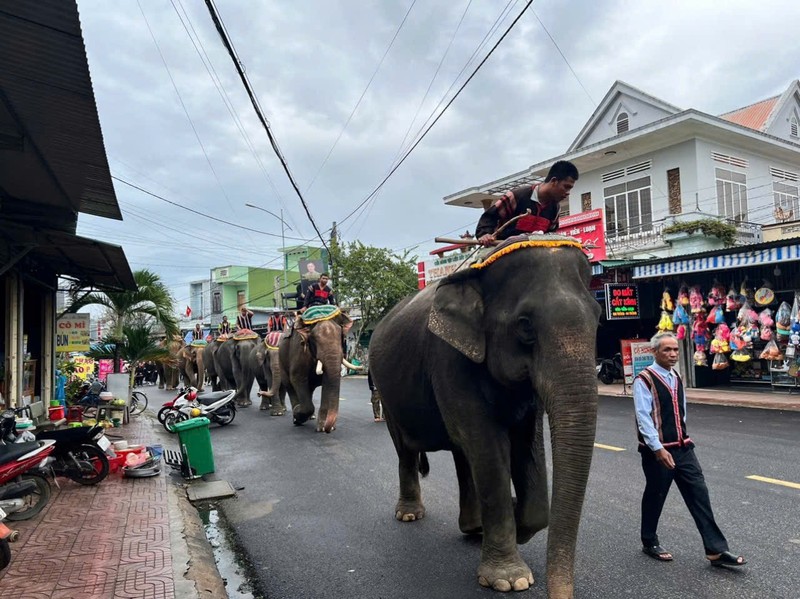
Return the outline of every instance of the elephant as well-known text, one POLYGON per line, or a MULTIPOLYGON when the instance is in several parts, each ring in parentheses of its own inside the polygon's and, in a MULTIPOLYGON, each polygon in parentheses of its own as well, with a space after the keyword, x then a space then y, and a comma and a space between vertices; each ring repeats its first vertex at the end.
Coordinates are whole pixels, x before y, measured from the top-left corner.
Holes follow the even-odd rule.
POLYGON ((274 337, 269 338, 252 349, 249 357, 250 367, 254 373, 262 395, 260 410, 270 410, 270 416, 283 416, 286 411, 286 388, 281 383, 281 378, 279 362, 279 351, 277 347, 281 333, 277 332, 268 334, 274 337))
POLYGON ((282 338, 279 345, 279 358, 281 381, 285 386, 290 398, 294 424, 300 425, 313 418, 315 409, 312 400, 313 390, 322 385, 321 400, 316 428, 317 432, 330 433, 335 427, 339 409, 339 398, 342 364, 352 368, 356 368, 344 360, 342 344, 343 335, 351 328, 352 322, 348 316, 337 311, 333 317, 308 325, 300 317, 287 337, 282 338))
POLYGON ((547 596, 558 599, 573 598, 575 545, 593 451, 597 410, 597 381, 594 355, 600 308, 589 291, 590 267, 576 240, 555 235, 510 238, 499 250, 471 268, 461 269, 397 304, 376 327, 370 343, 370 366, 375 384, 381 391, 387 424, 399 460, 399 497, 395 509, 396 520, 417 521, 425 515, 418 478, 429 473, 426 451, 449 450, 453 455, 459 486, 460 509, 459 526, 463 534, 483 534, 477 582, 498 591, 525 590, 534 582, 532 573, 517 549, 549 524, 547 552, 547 596), (548 413, 553 462, 552 509, 548 503, 547 470, 544 451, 543 414, 548 413))
POLYGON ((218 373, 215 361, 215 355, 222 343, 221 341, 214 340, 207 345, 204 351, 204 363, 207 380, 208 380, 212 387, 212 391, 228 390, 228 387, 226 383, 218 374, 218 373))
POLYGON ((199 391, 203 391, 205 380, 204 353, 207 346, 186 345, 179 353, 179 365, 184 378, 185 384, 194 387, 199 391))
POLYGON ((261 339, 257 338, 237 340, 231 338, 221 344, 214 354, 214 362, 216 373, 224 382, 228 389, 237 389, 235 401, 237 407, 246 407, 252 404, 250 394, 255 378, 255 373, 250 365, 249 356, 252 351, 257 345, 261 344, 261 339))
POLYGON ((159 361, 156 364, 158 375, 159 389, 177 389, 179 382, 179 355, 184 345, 183 339, 177 336, 168 342, 166 338, 159 343, 160 347, 168 349, 169 357, 159 361))

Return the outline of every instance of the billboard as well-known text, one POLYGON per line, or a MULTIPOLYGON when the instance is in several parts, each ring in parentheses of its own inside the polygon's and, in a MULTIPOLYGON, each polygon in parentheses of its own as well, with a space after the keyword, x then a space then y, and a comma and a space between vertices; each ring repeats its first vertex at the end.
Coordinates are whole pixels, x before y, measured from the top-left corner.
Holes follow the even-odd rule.
POLYGON ((567 235, 575 238, 585 245, 584 252, 591 263, 598 262, 606 259, 606 247, 603 220, 603 209, 597 209, 559 218, 559 228, 556 232, 562 235, 567 235))
POLYGON ((56 343, 56 352, 88 352, 90 348, 90 314, 76 313, 74 314, 65 314, 57 320, 56 343))
POLYGON ((435 281, 446 277, 456 270, 469 256, 459 252, 450 255, 428 260, 422 261, 417 264, 418 280, 418 288, 423 289, 427 285, 435 281))

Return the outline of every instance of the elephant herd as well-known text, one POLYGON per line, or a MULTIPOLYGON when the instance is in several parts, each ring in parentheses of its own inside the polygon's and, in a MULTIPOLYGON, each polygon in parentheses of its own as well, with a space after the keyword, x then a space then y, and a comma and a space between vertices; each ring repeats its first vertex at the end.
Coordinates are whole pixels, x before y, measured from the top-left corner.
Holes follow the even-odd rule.
POLYGON ((285 395, 289 395, 294 423, 299 425, 317 417, 317 431, 331 432, 335 428, 339 407, 339 396, 342 367, 355 368, 344 359, 342 339, 353 324, 348 316, 338 311, 330 318, 309 324, 299 319, 295 326, 284 333, 269 333, 265 340, 254 333, 246 337, 224 336, 203 345, 185 344, 179 339, 166 344, 172 359, 160 368, 161 381, 169 388, 177 387, 179 372, 185 382, 201 391, 207 383, 216 391, 236 389, 235 402, 238 408, 252 405, 251 394, 254 382, 258 383, 261 410, 268 410, 272 416, 283 416, 286 411, 285 395), (312 401, 312 394, 317 387, 322 387, 318 419, 312 401))

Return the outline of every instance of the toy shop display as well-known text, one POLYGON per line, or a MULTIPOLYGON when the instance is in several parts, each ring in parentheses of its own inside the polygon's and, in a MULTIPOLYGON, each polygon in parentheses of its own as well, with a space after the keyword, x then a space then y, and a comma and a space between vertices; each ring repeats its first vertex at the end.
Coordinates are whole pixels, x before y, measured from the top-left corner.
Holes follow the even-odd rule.
POLYGON ((668 288, 663 289, 661 304, 661 315, 657 327, 659 331, 674 331, 679 339, 690 338, 693 348, 693 363, 698 367, 709 367, 714 370, 731 369, 731 380, 770 381, 775 385, 800 385, 800 350, 800 291, 795 292, 793 305, 783 301, 776 307, 778 299, 774 291, 766 282, 757 289, 745 279, 738 288, 732 283, 728 288, 716 281, 705 297, 701 286, 681 284, 674 302, 668 288))

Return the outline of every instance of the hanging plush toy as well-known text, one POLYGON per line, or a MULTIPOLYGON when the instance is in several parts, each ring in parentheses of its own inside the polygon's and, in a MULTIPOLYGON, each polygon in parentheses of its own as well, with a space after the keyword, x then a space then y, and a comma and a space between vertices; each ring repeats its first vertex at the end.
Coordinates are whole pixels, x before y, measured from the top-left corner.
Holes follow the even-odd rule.
POLYGON ((691 290, 689 296, 690 305, 692 314, 696 314, 700 312, 703 308, 703 298, 699 286, 694 286, 691 290))
POLYGON ((659 332, 665 332, 673 330, 673 323, 669 313, 665 311, 662 311, 660 319, 658 323, 657 328, 659 332))
POLYGON ((694 354, 694 362, 696 366, 701 366, 706 367, 708 366, 707 357, 706 353, 701 350, 697 350, 694 354))
POLYGON ((791 308, 786 302, 782 302, 779 307, 775 315, 777 339, 780 342, 785 342, 787 341, 791 331, 791 308))
POLYGON ((661 309, 665 311, 672 312, 675 308, 673 300, 671 296, 668 288, 665 288, 663 292, 662 291, 661 309))
POLYGON ((712 364, 712 370, 723 370, 729 368, 729 363, 727 357, 722 353, 716 354, 712 364))
POLYGON ((678 304, 675 309, 673 316, 673 323, 677 325, 678 324, 682 324, 687 325, 691 323, 690 317, 687 311, 683 305, 678 304))
POLYGON ((684 324, 678 324, 676 332, 676 336, 678 340, 682 340, 685 339, 686 335, 686 325, 684 324))
POLYGON ((678 295, 678 304, 684 307, 685 309, 689 307, 690 303, 689 296, 689 291, 687 286, 683 285, 680 289, 678 295))
POLYGON ((759 338, 763 341, 771 341, 773 338, 772 328, 761 325, 760 329, 759 338))
POLYGON ((759 322, 762 326, 766 327, 770 327, 774 326, 774 321, 772 317, 772 309, 766 308, 760 312, 758 316, 759 322))
POLYGON ((708 345, 710 336, 708 326, 704 317, 698 317, 693 324, 692 335, 692 341, 697 349, 702 349, 704 352, 708 345))
POLYGON ((710 350, 712 354, 723 353, 730 353, 730 346, 728 340, 730 335, 730 331, 726 324, 723 323, 716 327, 714 331, 714 338, 711 342, 711 346, 710 350))

